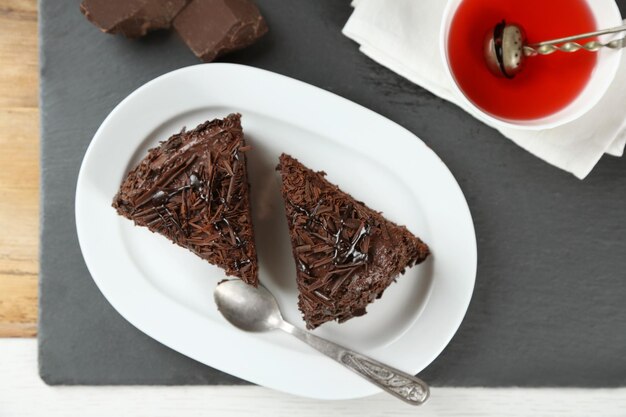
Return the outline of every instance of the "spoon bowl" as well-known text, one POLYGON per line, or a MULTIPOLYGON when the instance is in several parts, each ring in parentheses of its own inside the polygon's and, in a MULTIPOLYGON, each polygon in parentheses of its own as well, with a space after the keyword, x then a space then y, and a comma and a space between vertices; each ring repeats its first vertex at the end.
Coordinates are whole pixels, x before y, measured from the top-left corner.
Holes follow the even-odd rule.
POLYGON ((522 71, 525 58, 523 47, 526 43, 526 36, 524 31, 519 25, 508 23, 503 21, 495 25, 494 29, 489 31, 485 36, 484 47, 484 54, 486 63, 489 69, 494 75, 512 78, 522 71))
POLYGON ((246 331, 255 332, 262 332, 277 329, 283 320, 279 307, 275 299, 269 291, 261 286, 256 288, 249 285, 240 280, 227 280, 221 282, 216 288, 214 294, 214 298, 219 311, 234 326, 246 331))

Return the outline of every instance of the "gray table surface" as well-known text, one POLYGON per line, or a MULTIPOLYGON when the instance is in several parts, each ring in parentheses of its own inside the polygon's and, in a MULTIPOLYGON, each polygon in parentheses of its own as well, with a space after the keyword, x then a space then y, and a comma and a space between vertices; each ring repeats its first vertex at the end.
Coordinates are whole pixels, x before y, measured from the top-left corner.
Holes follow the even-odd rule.
MULTIPOLYGON (((257 45, 223 59, 274 71, 319 86, 363 105, 403 125, 424 140, 447 164, 463 188, 474 218, 478 242, 479 262, 475 293, 464 322, 445 352, 421 374, 434 385, 487 386, 626 386, 626 159, 605 157, 584 182, 540 161, 453 105, 434 96, 368 59, 340 31, 351 11, 348 0, 258 0, 272 31, 257 45)), ((83 154, 98 126, 119 101, 140 85, 163 73, 199 62, 174 34, 157 33, 136 42, 101 34, 80 15, 77 0, 40 0, 42 141, 42 214, 39 354, 40 376, 49 384, 237 384, 245 382, 195 362, 150 339, 120 317, 99 292, 85 266, 78 245, 74 222, 74 198, 76 179, 83 154)))

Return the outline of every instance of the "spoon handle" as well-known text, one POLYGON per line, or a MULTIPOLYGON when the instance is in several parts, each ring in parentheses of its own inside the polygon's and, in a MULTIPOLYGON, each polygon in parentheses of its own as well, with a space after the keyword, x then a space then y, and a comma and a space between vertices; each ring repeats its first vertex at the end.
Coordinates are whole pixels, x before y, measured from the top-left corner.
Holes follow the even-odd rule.
POLYGON ((429 386, 420 379, 348 349, 314 335, 283 321, 280 325, 280 329, 296 337, 322 353, 338 362, 380 388, 394 396, 412 405, 421 405, 429 398, 429 386))
POLYGON ((572 52, 576 52, 581 49, 584 49, 590 52, 595 52, 603 48, 620 49, 626 47, 626 38, 619 38, 606 43, 602 43, 598 41, 591 41, 584 44, 580 44, 576 42, 567 42, 560 45, 546 44, 538 47, 530 46, 524 46, 523 49, 525 56, 548 55, 558 51, 571 53, 572 52))
POLYGON ((551 45, 574 41, 587 38, 608 34, 617 33, 626 31, 626 24, 625 24, 615 27, 582 34, 543 41, 530 46, 536 47, 540 47, 546 45, 551 45))

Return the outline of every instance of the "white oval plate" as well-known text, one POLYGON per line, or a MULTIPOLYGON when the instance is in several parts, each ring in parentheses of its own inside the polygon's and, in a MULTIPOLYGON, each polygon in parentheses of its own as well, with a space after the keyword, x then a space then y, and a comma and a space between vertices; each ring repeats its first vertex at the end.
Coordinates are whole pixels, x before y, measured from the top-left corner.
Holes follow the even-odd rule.
POLYGON ((248 154, 254 220, 260 267, 260 281, 276 296, 287 321, 304 328, 296 303, 295 271, 275 168, 280 152, 289 153, 313 169, 326 171, 331 181, 392 220, 404 225, 430 245, 433 254, 426 263, 411 269, 388 288, 383 297, 368 307, 368 314, 342 324, 326 323, 315 333, 415 375, 435 359, 451 339, 463 319, 472 294, 477 265, 476 242, 471 215, 460 188, 442 161, 415 135, 378 114, 321 89, 268 71, 232 64, 205 64, 173 71, 145 84, 122 101, 102 123, 86 152, 78 178, 76 198, 76 219, 79 241, 86 264, 100 290, 118 312, 140 330, 173 349, 210 366, 252 382, 288 393, 323 399, 347 399, 376 394, 380 390, 290 336, 276 332, 256 334, 242 332, 228 324, 218 313, 212 296, 215 284, 226 276, 222 271, 183 249, 117 215, 110 203, 126 173, 156 144, 185 127, 192 128, 203 121, 239 111, 247 140, 254 148, 248 154))

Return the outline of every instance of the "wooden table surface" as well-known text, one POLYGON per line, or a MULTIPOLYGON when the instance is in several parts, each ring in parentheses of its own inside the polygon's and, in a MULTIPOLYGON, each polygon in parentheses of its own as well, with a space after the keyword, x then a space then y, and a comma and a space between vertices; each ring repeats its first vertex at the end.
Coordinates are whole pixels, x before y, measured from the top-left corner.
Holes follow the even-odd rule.
POLYGON ((36 335, 37 325, 38 241, 39 179, 39 128, 38 83, 37 14, 37 0, 0 0, 0 337, 31 337, 36 335))

